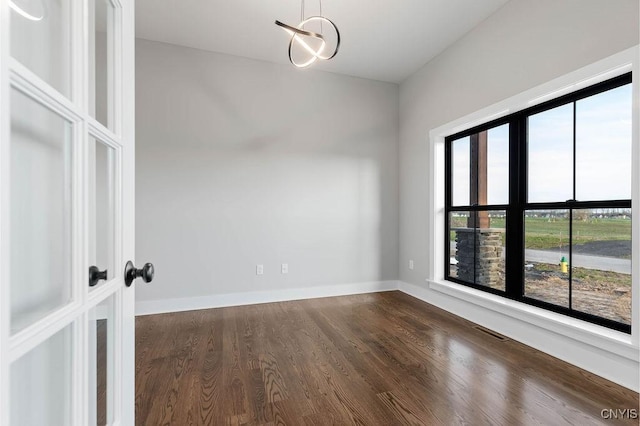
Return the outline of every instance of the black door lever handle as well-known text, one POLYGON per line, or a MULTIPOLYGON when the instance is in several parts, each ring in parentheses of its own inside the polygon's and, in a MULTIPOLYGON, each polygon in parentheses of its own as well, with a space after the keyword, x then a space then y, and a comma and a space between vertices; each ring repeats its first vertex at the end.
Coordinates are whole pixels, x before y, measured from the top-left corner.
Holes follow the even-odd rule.
POLYGON ((154 276, 154 267, 152 263, 147 263, 140 269, 136 269, 134 265, 131 261, 128 261, 125 267, 125 271, 124 275, 125 283, 127 287, 131 286, 131 285, 136 278, 141 278, 147 283, 152 281, 154 276))
POLYGON ((98 267, 92 265, 89 269, 89 286, 92 287, 96 285, 97 285, 100 280, 107 280, 107 270, 105 269, 104 271, 100 271, 98 267))

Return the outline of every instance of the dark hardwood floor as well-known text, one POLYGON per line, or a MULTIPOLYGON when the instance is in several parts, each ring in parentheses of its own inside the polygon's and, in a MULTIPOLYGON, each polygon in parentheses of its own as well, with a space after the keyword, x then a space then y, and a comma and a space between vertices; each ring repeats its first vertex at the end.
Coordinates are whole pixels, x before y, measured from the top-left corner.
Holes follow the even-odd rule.
POLYGON ((96 369, 96 395, 97 399, 96 404, 96 409, 97 425, 103 425, 107 424, 107 361, 108 352, 107 350, 108 342, 108 333, 107 320, 96 320, 96 336, 97 340, 96 345, 97 350, 96 369))
POLYGON ((140 425, 238 425, 242 424, 269 425, 350 425, 438 425, 442 424, 499 425, 539 424, 544 425, 638 424, 638 420, 603 420, 600 413, 604 409, 638 409, 638 394, 510 339, 502 341, 474 328, 474 324, 399 292, 381 293, 268 304, 139 317, 136 324, 136 423, 140 425))

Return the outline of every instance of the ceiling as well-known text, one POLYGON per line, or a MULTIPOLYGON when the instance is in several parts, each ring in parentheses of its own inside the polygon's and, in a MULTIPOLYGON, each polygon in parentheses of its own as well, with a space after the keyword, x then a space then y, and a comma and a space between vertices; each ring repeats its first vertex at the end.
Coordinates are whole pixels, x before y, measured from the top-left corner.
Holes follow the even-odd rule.
MULTIPOLYGON (((323 15, 335 22, 341 33, 342 41, 338 55, 330 61, 317 61, 312 68, 336 73, 389 82, 401 82, 442 51, 505 4, 509 0, 370 0, 366 2, 323 0, 323 15)), ((300 0, 136 0, 136 35, 140 38, 277 63, 287 63, 288 36, 273 23, 276 19, 295 26, 300 21, 300 0)), ((306 16, 318 14, 318 0, 306 0, 306 16)))

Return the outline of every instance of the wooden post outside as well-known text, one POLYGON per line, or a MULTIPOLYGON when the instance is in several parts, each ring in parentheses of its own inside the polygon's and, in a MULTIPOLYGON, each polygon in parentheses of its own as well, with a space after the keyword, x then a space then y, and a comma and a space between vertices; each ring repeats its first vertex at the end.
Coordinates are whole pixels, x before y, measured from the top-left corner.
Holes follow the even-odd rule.
MULTIPOLYGON (((470 136, 470 166, 470 201, 471 205, 487 205, 488 181, 488 138, 487 131, 483 131, 470 136)), ((468 220, 468 228, 489 228, 490 224, 488 212, 484 211, 472 213, 468 220)))

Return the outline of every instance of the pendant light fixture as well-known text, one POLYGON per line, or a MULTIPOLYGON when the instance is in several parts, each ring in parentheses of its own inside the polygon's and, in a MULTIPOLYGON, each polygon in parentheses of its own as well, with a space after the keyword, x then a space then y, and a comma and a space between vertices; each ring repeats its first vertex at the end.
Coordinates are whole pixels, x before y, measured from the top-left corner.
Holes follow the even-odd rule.
POLYGON ((274 22, 292 37, 289 42, 288 53, 289 59, 292 64, 299 68, 304 68, 309 66, 319 59, 324 60, 332 59, 338 52, 340 44, 340 33, 336 25, 330 20, 322 16, 322 2, 319 0, 319 15, 305 18, 305 1, 301 0, 301 22, 296 26, 292 26, 277 20, 274 22), (322 24, 327 24, 335 33, 335 46, 332 53, 324 53, 327 46, 327 42, 324 36, 323 29, 325 25, 322 24), (300 61, 294 58, 292 51, 297 46, 307 54, 306 60, 300 61), (305 30, 305 25, 312 23, 319 24, 320 32, 305 30))

